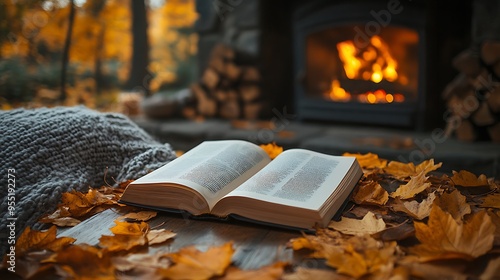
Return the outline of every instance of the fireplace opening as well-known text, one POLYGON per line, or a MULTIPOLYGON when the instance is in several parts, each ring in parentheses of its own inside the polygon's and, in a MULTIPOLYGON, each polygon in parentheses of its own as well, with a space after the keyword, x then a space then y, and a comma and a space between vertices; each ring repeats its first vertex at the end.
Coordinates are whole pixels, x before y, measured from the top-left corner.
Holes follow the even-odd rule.
POLYGON ((382 30, 380 34, 369 37, 356 36, 356 31, 361 30, 362 26, 353 24, 340 27, 336 27, 310 34, 307 38, 306 45, 306 92, 309 96, 322 98, 330 102, 344 102, 374 104, 392 104, 396 106, 401 103, 408 102, 412 103, 416 102, 418 94, 418 32, 402 27, 388 27, 382 30))
POLYGON ((316 1, 323 4, 312 8, 308 7, 307 14, 300 9, 295 12, 294 25, 295 75, 296 79, 295 92, 295 109, 301 119, 323 120, 331 122, 340 122, 405 127, 422 130, 424 126, 428 93, 425 88, 429 72, 426 68, 428 63, 426 39, 427 32, 425 10, 412 6, 401 6, 400 12, 393 14, 385 10, 387 3, 383 1, 333 4, 325 1, 316 1), (386 18, 378 21, 383 13, 386 18))

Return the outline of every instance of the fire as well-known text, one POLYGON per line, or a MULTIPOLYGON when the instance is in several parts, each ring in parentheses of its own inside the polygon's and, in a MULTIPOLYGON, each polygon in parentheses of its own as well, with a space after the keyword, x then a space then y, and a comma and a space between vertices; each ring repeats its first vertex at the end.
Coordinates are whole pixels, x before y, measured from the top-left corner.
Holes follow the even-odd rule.
MULTIPOLYGON (((391 82, 396 82, 405 86, 408 82, 408 78, 398 73, 398 64, 391 54, 388 45, 378 36, 374 36, 370 38, 370 44, 366 47, 362 49, 357 49, 353 41, 344 41, 337 44, 340 59, 341 59, 346 77, 352 80, 359 79, 372 82, 377 84, 384 80, 391 82)), ((404 102, 405 98, 403 94, 399 93, 389 93, 382 89, 360 93, 352 94, 342 87, 338 79, 332 79, 330 90, 327 94, 330 100, 340 102, 348 102, 353 99, 359 102, 372 104, 379 103, 397 103, 404 102)))
POLYGON ((397 71, 398 63, 392 56, 386 43, 378 36, 374 36, 370 38, 370 44, 365 48, 361 49, 357 49, 353 41, 346 41, 338 43, 337 46, 340 58, 343 63, 344 70, 346 75, 349 79, 359 79, 370 80, 375 83, 379 83, 384 79, 390 82, 398 81, 403 84, 407 82, 406 78, 399 75, 397 71))

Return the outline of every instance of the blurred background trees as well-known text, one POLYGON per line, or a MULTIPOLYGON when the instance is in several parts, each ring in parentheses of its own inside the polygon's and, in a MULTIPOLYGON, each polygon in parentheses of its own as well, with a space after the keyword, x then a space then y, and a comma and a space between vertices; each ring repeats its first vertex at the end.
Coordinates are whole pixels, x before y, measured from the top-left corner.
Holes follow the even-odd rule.
POLYGON ((3 109, 22 106, 28 107, 83 104, 95 108, 105 110, 111 109, 121 92, 132 92, 140 94, 152 94, 177 90, 186 86, 193 81, 196 70, 195 60, 197 37, 192 28, 197 17, 193 0, 26 0, 22 1, 10 0, 0 0, 0 104, 3 109), (65 49, 67 53, 67 64, 65 60, 65 49), (72 19, 71 12, 72 5, 74 7, 72 19))

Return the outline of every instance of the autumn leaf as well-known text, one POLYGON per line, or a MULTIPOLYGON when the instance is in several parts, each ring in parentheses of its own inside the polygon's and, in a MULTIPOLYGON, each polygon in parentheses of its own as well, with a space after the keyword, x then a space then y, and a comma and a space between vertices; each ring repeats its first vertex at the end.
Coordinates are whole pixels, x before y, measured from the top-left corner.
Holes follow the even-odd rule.
POLYGON ((485 196, 479 206, 481 207, 494 208, 500 209, 500 194, 491 194, 486 196, 485 196))
POLYGON ((422 220, 429 216, 433 203, 436 197, 435 193, 430 193, 427 198, 419 202, 414 200, 412 201, 403 201, 397 198, 391 205, 393 211, 401 211, 418 220, 422 220))
POLYGON ((56 210, 56 211, 49 215, 41 218, 39 222, 46 223, 51 223, 58 226, 63 227, 69 227, 74 226, 80 223, 81 221, 72 217, 71 216, 71 212, 70 214, 66 207, 61 207, 56 210))
POLYGON ((144 221, 144 222, 149 220, 157 215, 157 212, 155 211, 139 211, 141 212, 133 213, 135 212, 127 213, 127 214, 120 217, 119 219, 123 219, 137 221, 144 221))
POLYGON ((166 269, 160 269, 159 272, 165 278, 174 280, 179 279, 208 279, 215 276, 222 276, 231 262, 234 251, 231 241, 218 247, 210 247, 205 253, 198 250, 193 246, 183 248, 176 252, 168 255, 174 264, 170 267, 166 269))
POLYGON ((115 220, 115 226, 111 228, 110 229, 111 232, 116 235, 120 234, 123 235, 145 235, 149 230, 149 226, 147 223, 143 222, 138 223, 128 222, 124 222, 117 220, 115 220))
POLYGON ((94 247, 86 245, 80 245, 78 246, 71 246, 59 251, 52 261, 56 266, 58 274, 59 275, 66 279, 87 279, 108 280, 115 279, 115 269, 108 254, 94 247))
POLYGON ((262 144, 259 146, 268 154, 271 159, 273 159, 283 152, 283 147, 281 147, 277 145, 273 142, 274 143, 262 144))
POLYGON ((308 249, 313 251, 310 257, 317 258, 325 258, 329 253, 331 251, 344 244, 345 242, 344 238, 340 232, 328 229, 329 228, 320 228, 316 231, 316 235, 305 235, 301 237, 292 239, 288 242, 288 246, 295 250, 308 249))
POLYGON ((385 172, 393 176, 398 179, 403 179, 423 173, 425 175, 430 172, 436 170, 442 166, 442 163, 434 164, 434 159, 430 159, 423 162, 416 166, 412 162, 408 163, 404 163, 395 161, 391 161, 384 169, 384 173, 385 172))
POLYGON ((150 230, 146 235, 148 242, 149 245, 159 244, 171 239, 177 235, 173 232, 169 230, 161 229, 157 229, 159 230, 150 230))
POLYGON ((497 212, 490 210, 487 211, 487 212, 492 221, 492 222, 495 226, 496 229, 494 235, 494 246, 500 246, 500 214, 497 210, 497 212))
POLYGON ((473 187, 488 186, 489 184, 487 179, 485 175, 483 174, 482 174, 478 177, 474 174, 470 172, 465 170, 461 170, 460 172, 453 171, 453 175, 451 179, 455 185, 461 186, 464 187, 473 187))
POLYGON ((48 230, 44 231, 39 231, 33 230, 28 226, 19 237, 16 243, 16 254, 18 257, 23 255, 25 253, 31 251, 48 250, 56 252, 69 245, 76 241, 75 239, 68 237, 64 237, 56 238, 57 230, 56 226, 51 226, 48 230))
POLYGON ((451 214, 445 212, 438 206, 434 204, 430 214, 428 224, 421 222, 415 222, 416 237, 422 243, 409 249, 411 253, 418 256, 421 261, 425 261, 457 258, 470 260, 486 253, 492 248, 493 244, 495 228, 489 217, 484 210, 473 215, 465 222, 457 222, 451 214))
POLYGON ((389 227, 381 231, 371 235, 373 237, 379 240, 384 241, 396 241, 403 240, 407 238, 412 237, 415 235, 415 230, 413 226, 413 224, 409 224, 408 222, 404 222, 400 224, 395 226, 389 227))
POLYGON ((124 256, 116 256, 112 258, 112 262, 116 269, 124 279, 138 279, 159 280, 163 278, 157 272, 157 270, 161 268, 167 268, 171 264, 170 260, 166 257, 164 253, 158 253, 154 254, 128 254, 124 256))
POLYGON ((383 159, 380 159, 377 154, 369 153, 365 154, 355 153, 344 153, 343 156, 353 157, 357 157, 356 158, 361 167, 365 169, 384 168, 387 164, 387 160, 383 159))
POLYGON ((255 270, 242 270, 238 268, 233 266, 228 268, 225 275, 219 279, 221 280, 245 280, 249 279, 270 280, 276 280, 281 279, 284 272, 284 269, 288 263, 284 262, 276 262, 276 263, 266 266, 260 268, 255 270))
MULTIPOLYGON (((369 274, 383 275, 388 276, 391 274, 395 259, 394 255, 396 251, 397 243, 395 242, 379 242, 368 236, 359 237, 357 236, 348 241, 345 247, 332 252, 327 258, 327 265, 336 268, 338 273, 348 275, 357 278, 369 274)), ((387 277, 379 277, 383 279, 387 277)))
POLYGON ((348 276, 341 275, 332 270, 310 268, 298 267, 294 272, 289 274, 285 274, 282 279, 285 280, 295 280, 318 279, 326 279, 347 280, 352 280, 352 278, 348 276))
POLYGON ((384 205, 387 203, 389 196, 386 190, 382 188, 380 184, 374 181, 367 181, 369 182, 364 182, 358 186, 354 195, 353 199, 357 204, 380 205, 384 205))
POLYGON ((500 258, 497 258, 490 261, 489 262, 486 268, 479 278, 481 280, 500 279, 500 258))
POLYGON ((383 219, 378 219, 372 212, 368 212, 363 218, 362 220, 354 219, 343 217, 342 216, 341 221, 331 221, 327 227, 340 231, 342 233, 350 235, 359 235, 372 234, 380 231, 385 229, 386 225, 383 219))
POLYGON ((444 211, 452 215, 453 218, 457 221, 461 221, 464 216, 471 213, 471 209, 470 205, 466 202, 466 197, 462 195, 459 191, 455 189, 450 193, 443 193, 439 198, 435 200, 436 205, 440 207, 444 211))
POLYGON ((416 195, 422 192, 431 186, 431 184, 425 182, 429 178, 425 176, 425 172, 421 172, 417 176, 413 176, 409 177, 411 178, 409 182, 408 183, 404 185, 400 185, 400 187, 396 189, 396 191, 392 193, 391 194, 390 196, 394 198, 407 199, 412 198, 416 195))

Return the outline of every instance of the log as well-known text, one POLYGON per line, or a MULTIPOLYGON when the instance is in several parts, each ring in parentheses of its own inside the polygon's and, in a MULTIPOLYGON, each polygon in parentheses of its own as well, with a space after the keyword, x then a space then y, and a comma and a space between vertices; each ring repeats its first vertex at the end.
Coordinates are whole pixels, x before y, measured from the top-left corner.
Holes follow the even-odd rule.
POLYGON ((445 88, 442 94, 443 99, 448 99, 452 96, 455 95, 461 97, 462 97, 468 94, 473 89, 466 75, 462 73, 461 73, 455 77, 445 88))
POLYGON ((459 125, 455 131, 457 138, 464 141, 471 142, 475 140, 474 128, 470 121, 466 120, 462 120, 462 121, 459 125))
POLYGON ((486 102, 482 102, 478 109, 472 116, 472 122, 477 125, 481 126, 485 126, 489 125, 494 124, 495 120, 495 118, 492 114, 492 113, 486 102))
POLYGON ((469 77, 473 78, 477 76, 481 72, 482 68, 481 63, 480 65, 479 55, 475 52, 470 49, 467 49, 459 54, 453 59, 452 64, 457 70, 469 77))
POLYGON ((497 86, 490 94, 487 100, 488 105, 494 113, 500 113, 500 86, 497 86))
POLYGON ((230 119, 237 119, 240 115, 240 108, 238 104, 237 100, 229 100, 221 104, 219 113, 223 118, 230 119))
POLYGON ((500 61, 500 42, 496 41, 484 41, 481 47, 481 57, 484 62, 488 65, 492 65, 500 61))
POLYGON ((239 80, 238 79, 241 73, 241 68, 235 65, 234 63, 230 62, 228 63, 226 63, 225 74, 227 78, 233 81, 239 80))
POLYGON ((264 107, 263 103, 261 102, 257 103, 250 103, 244 104, 243 109, 243 115, 245 119, 252 120, 257 120, 260 116, 264 107))
POLYGON ((260 90, 258 86, 254 85, 251 85, 247 86, 243 86, 239 89, 241 96, 242 100, 246 102, 251 102, 259 98, 260 96, 260 90))
POLYGON ((500 142, 500 123, 498 123, 488 128, 488 130, 490 137, 493 142, 500 142))
POLYGON ((201 79, 203 84, 208 88, 212 90, 216 88, 220 80, 220 79, 219 75, 215 69, 209 67, 204 71, 201 79))
POLYGON ((258 69, 255 67, 254 67, 249 66, 242 69, 242 81, 247 82, 259 82, 260 80, 260 75, 258 69))
POLYGON ((192 87, 192 90, 197 100, 197 110, 201 115, 209 117, 214 117, 217 113, 217 105, 215 101, 207 96, 207 94, 202 87, 198 84, 194 84, 192 87))

